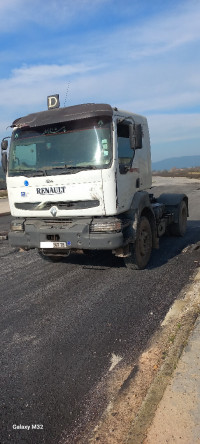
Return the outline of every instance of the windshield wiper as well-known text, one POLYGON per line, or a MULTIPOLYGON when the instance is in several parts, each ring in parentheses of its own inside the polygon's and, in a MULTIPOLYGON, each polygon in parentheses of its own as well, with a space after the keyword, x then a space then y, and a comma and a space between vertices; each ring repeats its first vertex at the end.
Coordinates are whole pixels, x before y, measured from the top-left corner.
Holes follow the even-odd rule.
MULTIPOLYGON (((64 165, 66 166, 54 167, 50 170, 50 171, 59 170, 61 170, 59 174, 64 174, 68 173, 71 174, 79 172, 85 170, 93 169, 97 169, 97 167, 95 166, 90 165, 86 166, 70 166, 64 165)), ((49 170, 48 172, 49 173, 49 170)))
POLYGON ((21 170, 9 170, 10 173, 16 173, 16 175, 23 175, 27 176, 32 177, 40 175, 40 174, 38 173, 42 173, 41 175, 47 175, 47 174, 46 170, 29 170, 23 169, 25 170, 19 169, 21 170))
POLYGON ((34 175, 35 176, 39 174, 37 173, 43 173, 40 175, 47 175, 47 171, 42 169, 38 169, 40 170, 35 170, 33 171, 34 175))

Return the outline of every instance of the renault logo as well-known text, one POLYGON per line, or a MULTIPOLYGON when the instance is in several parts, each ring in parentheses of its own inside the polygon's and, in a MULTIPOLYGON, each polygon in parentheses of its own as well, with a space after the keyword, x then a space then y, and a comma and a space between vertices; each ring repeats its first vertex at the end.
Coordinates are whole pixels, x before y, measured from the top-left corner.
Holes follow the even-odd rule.
POLYGON ((57 214, 57 207, 53 206, 50 211, 50 212, 54 218, 57 214))

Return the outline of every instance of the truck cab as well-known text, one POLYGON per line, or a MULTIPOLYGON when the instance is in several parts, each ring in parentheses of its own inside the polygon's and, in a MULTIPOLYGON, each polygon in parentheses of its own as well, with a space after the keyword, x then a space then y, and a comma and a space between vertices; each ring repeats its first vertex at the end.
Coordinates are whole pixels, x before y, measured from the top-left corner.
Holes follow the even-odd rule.
MULTIPOLYGON (((10 245, 28 248, 37 248, 42 254, 52 258, 69 255, 70 251, 89 250, 111 250, 115 255, 126 257, 131 257, 130 246, 135 243, 138 222, 143 209, 149 214, 149 222, 151 234, 150 248, 156 245, 158 237, 155 214, 150 197, 146 190, 151 187, 151 165, 150 142, 147 120, 143 116, 114 108, 107 104, 86 104, 60 108, 57 95, 48 97, 49 109, 14 120, 7 169, 7 185, 10 208, 13 219, 9 236, 10 245)), ((6 149, 4 140, 2 150, 6 149)))

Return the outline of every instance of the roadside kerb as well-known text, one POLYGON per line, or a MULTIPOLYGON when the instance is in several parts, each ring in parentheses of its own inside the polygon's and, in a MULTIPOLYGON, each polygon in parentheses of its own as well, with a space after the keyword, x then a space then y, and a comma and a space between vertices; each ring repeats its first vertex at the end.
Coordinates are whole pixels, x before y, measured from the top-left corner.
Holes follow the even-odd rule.
POLYGON ((2 212, 1 214, 0 212, 0 217, 3 216, 7 216, 11 214, 10 212, 2 212))

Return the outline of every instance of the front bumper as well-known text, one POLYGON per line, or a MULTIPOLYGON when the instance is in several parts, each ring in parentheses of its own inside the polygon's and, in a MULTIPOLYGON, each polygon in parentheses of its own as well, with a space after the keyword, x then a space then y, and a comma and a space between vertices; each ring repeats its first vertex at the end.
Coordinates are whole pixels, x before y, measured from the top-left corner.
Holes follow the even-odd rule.
MULTIPOLYGON (((91 224, 94 218, 81 218, 76 220, 66 220, 62 219, 58 220, 54 219, 50 220, 34 219, 24 220, 24 231, 10 231, 8 237, 10 245, 14 247, 20 247, 29 249, 34 248, 41 249, 41 242, 46 242, 50 241, 59 242, 66 242, 66 247, 62 253, 67 250, 113 250, 122 247, 127 244, 126 236, 124 234, 124 230, 113 232, 91 232, 91 224)), ((107 219, 97 218, 96 217, 95 221, 109 220, 107 219)), ((58 250, 55 248, 52 250, 56 253, 58 250)), ((113 217, 108 219, 113 220, 113 217)))

